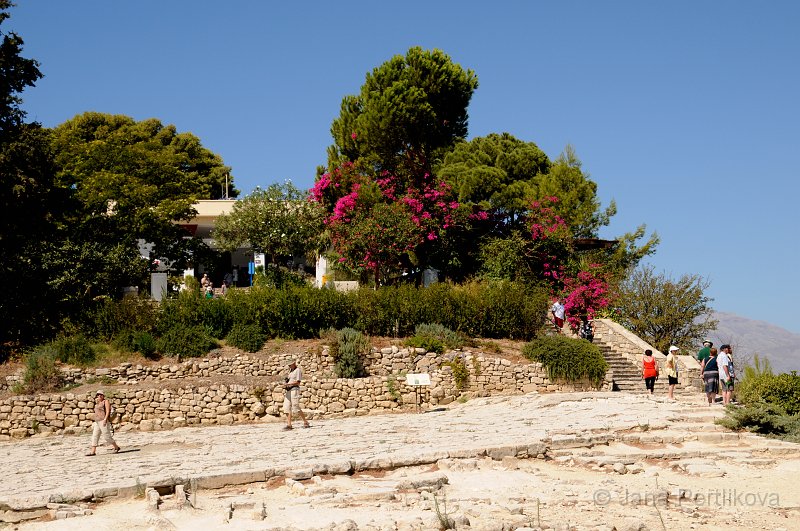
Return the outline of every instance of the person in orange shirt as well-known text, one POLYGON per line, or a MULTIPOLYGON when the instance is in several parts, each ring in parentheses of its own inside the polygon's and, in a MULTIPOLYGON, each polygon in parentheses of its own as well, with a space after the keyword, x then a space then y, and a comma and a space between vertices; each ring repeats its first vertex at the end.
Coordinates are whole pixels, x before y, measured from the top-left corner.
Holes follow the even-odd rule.
POLYGON ((648 349, 645 350, 642 362, 642 377, 645 381, 646 389, 650 392, 651 396, 654 392, 654 384, 659 375, 658 363, 653 355, 652 350, 648 349))

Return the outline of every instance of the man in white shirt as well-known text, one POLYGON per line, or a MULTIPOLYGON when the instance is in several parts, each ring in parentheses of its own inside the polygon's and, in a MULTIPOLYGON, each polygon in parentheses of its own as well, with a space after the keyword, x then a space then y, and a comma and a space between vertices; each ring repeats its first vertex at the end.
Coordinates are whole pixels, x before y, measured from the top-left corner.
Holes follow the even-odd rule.
POLYGON ((289 374, 284 385, 285 393, 283 408, 287 415, 287 424, 283 430, 289 430, 293 429, 292 424, 292 414, 299 414, 304 423, 303 428, 310 428, 309 423, 300 407, 300 383, 302 379, 302 371, 297 365, 295 361, 292 361, 289 366, 291 372, 289 374))
POLYGON ((563 303, 561 297, 554 302, 551 308, 551 312, 553 316, 553 321, 558 330, 559 333, 562 333, 562 329, 564 324, 565 314, 565 307, 563 303))
POLYGON ((725 344, 720 347, 720 351, 717 357, 717 363, 719 372, 720 386, 721 392, 723 399, 723 405, 727 406, 730 402, 734 385, 730 366, 732 363, 731 359, 732 349, 730 345, 725 344))

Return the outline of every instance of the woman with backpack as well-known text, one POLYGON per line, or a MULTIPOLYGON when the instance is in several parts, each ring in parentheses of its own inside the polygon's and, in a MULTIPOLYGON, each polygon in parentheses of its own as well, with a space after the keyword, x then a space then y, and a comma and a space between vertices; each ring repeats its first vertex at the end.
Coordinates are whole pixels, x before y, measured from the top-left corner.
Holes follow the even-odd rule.
POLYGON ((91 445, 91 449, 87 456, 95 456, 101 434, 104 436, 106 443, 113 446, 113 453, 118 453, 120 448, 113 438, 111 428, 111 422, 110 418, 112 410, 110 403, 106 398, 103 391, 98 390, 95 395, 94 420, 91 445))
POLYGON ((719 380, 718 353, 717 349, 712 347, 709 352, 709 357, 703 366, 702 371, 702 376, 704 383, 704 389, 706 393, 709 405, 713 405, 719 390, 719 380))

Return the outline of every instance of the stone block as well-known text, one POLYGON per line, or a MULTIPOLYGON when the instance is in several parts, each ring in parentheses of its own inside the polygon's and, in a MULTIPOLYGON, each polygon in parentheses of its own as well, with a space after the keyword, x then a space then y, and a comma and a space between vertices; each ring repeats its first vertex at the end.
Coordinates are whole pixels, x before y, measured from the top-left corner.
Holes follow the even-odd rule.
POLYGON ((12 438, 15 438, 19 439, 24 438, 28 436, 28 432, 27 428, 17 428, 9 430, 9 433, 12 438))
POLYGON ((266 482, 266 471, 242 471, 240 472, 235 472, 219 474, 197 478, 197 484, 198 488, 207 489, 216 489, 231 485, 241 485, 259 482, 266 482))

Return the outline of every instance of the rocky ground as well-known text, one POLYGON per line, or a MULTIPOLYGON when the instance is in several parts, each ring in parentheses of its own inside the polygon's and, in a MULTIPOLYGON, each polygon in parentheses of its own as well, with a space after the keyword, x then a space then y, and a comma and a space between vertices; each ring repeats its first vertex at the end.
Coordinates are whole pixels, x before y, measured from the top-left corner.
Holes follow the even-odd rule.
POLYGON ((127 452, 84 457, 86 437, 55 436, 0 443, 6 481, 0 484, 0 503, 6 521, 39 514, 39 520, 6 525, 21 529, 43 529, 420 530, 448 528, 482 530, 549 529, 800 529, 800 446, 726 431, 712 422, 723 413, 721 406, 669 401, 619 393, 576 393, 479 398, 430 412, 314 420, 312 429, 281 430, 281 423, 186 428, 165 432, 120 432, 117 439, 127 452))

